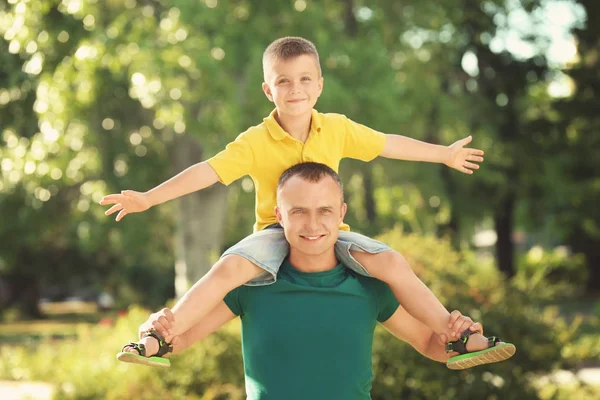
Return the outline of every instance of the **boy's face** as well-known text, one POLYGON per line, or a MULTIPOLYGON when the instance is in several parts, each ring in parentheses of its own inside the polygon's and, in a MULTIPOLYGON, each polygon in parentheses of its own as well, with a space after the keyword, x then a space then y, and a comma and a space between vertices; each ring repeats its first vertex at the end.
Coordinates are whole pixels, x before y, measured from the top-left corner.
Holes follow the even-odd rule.
POLYGON ((268 62, 265 67, 265 76, 266 82, 262 83, 263 90, 269 100, 275 103, 279 116, 299 116, 305 114, 310 114, 322 91, 323 85, 323 81, 315 57, 311 55, 303 55, 288 60, 272 61, 268 62))

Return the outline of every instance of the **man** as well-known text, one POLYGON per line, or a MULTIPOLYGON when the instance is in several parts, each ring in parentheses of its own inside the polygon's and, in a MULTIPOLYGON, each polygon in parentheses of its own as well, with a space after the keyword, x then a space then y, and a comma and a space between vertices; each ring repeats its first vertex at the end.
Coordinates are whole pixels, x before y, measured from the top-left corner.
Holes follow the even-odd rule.
MULTIPOLYGON (((199 324, 171 341, 176 354, 239 315, 242 322, 242 342, 248 399, 346 399, 369 399, 372 379, 372 345, 376 321, 380 323, 399 339, 406 341, 425 356, 444 363, 448 358, 445 346, 446 337, 440 337, 405 311, 386 284, 378 280, 362 276, 339 264, 333 248, 338 238, 338 228, 346 212, 341 181, 335 172, 324 164, 305 163, 292 166, 282 174, 278 185, 276 215, 290 245, 289 257, 282 265, 275 283, 267 286, 242 286, 234 290, 199 324)), ((452 330, 474 332, 466 342, 469 352, 488 348, 488 340, 476 331, 482 332, 481 325, 455 311, 449 322, 452 330)), ((166 309, 151 317, 140 329, 145 332, 151 327, 164 332, 169 330, 174 316, 166 309)), ((155 354, 157 344, 147 352, 155 354)))

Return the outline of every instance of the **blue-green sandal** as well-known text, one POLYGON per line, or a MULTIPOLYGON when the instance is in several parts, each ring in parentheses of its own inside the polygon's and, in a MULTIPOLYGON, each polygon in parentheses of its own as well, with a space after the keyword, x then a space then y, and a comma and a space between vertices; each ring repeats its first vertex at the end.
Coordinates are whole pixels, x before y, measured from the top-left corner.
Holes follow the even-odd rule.
POLYGON ((166 368, 170 367, 170 359, 161 357, 173 350, 172 345, 166 342, 165 338, 154 330, 146 333, 141 337, 144 338, 150 336, 155 338, 159 344, 159 350, 155 355, 148 357, 146 355, 146 349, 144 344, 132 342, 123 346, 122 351, 117 354, 117 358, 119 361, 159 367, 166 368), (140 354, 136 354, 132 352, 124 352, 127 347, 133 348, 140 354))
POLYGON ((468 329, 461 334, 459 340, 447 343, 446 348, 446 352, 457 352, 460 354, 450 358, 447 362, 447 368, 455 370, 461 370, 474 367, 480 365, 504 361, 512 357, 516 351, 516 347, 510 343, 504 343, 497 337, 493 336, 488 338, 488 348, 478 351, 468 352, 466 348, 466 344, 471 334, 476 333, 468 329))

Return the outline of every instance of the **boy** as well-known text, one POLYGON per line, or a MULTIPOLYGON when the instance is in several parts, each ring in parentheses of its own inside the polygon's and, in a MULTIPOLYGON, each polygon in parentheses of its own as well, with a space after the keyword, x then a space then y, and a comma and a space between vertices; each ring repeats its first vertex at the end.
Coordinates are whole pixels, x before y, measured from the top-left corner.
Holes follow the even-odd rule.
MULTIPOLYGON (((105 196, 99 204, 114 204, 105 214, 110 215, 118 211, 117 222, 128 214, 146 210, 152 206, 210 186, 218 181, 228 184, 245 175, 250 175, 256 187, 256 221, 254 233, 226 251, 213 268, 186 293, 172 309, 176 322, 170 332, 157 332, 169 339, 190 329, 212 310, 231 290, 242 285, 263 285, 275 282, 278 269, 287 255, 289 247, 274 212, 278 179, 282 172, 293 165, 308 161, 323 163, 337 172, 341 159, 346 157, 369 161, 378 156, 397 159, 443 163, 468 175, 480 167, 474 163, 483 161, 483 151, 463 148, 472 140, 470 136, 448 147, 433 145, 397 135, 384 134, 358 124, 339 114, 322 114, 313 109, 323 89, 323 83, 317 50, 310 41, 295 37, 286 37, 277 40, 267 47, 263 57, 264 82, 261 87, 268 99, 275 104, 275 109, 260 125, 250 128, 213 158, 195 165, 146 193, 130 191, 105 196)), ((451 339, 457 339, 460 333, 449 329, 450 314, 425 285, 418 279, 402 256, 384 244, 350 231, 347 225, 341 224, 335 255, 342 264, 360 274, 376 278, 388 284, 397 299, 410 314, 438 334, 444 334, 451 339)), ((318 242, 325 239, 318 225, 307 226, 300 239, 307 242, 318 242)), ((474 352, 475 365, 506 358, 485 357, 474 352)), ((150 334, 139 342, 144 345, 156 339, 150 334)), ((129 347, 131 351, 144 352, 138 348, 129 347)))

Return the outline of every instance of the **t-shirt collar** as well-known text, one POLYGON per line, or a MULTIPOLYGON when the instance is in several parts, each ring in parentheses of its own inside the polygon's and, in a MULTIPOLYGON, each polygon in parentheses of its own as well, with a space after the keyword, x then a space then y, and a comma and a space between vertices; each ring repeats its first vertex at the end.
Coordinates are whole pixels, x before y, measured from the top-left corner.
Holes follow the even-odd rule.
MULTIPOLYGON (((273 139, 277 140, 281 140, 290 135, 280 126, 275 117, 277 111, 275 108, 269 115, 269 116, 263 119, 265 125, 269 133, 273 139)), ((320 132, 322 124, 321 116, 317 110, 313 109, 311 116, 311 132, 320 132)))

